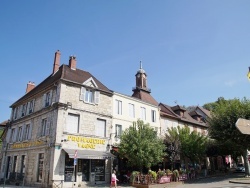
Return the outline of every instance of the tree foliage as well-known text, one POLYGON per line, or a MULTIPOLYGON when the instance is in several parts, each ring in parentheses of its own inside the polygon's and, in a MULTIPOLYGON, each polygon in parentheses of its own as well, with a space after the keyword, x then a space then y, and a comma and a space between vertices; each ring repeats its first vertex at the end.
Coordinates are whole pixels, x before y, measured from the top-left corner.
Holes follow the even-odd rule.
POLYGON ((242 100, 237 99, 227 100, 218 100, 215 107, 212 112, 212 117, 208 119, 209 127, 209 134, 211 138, 215 139, 219 142, 228 142, 232 144, 229 148, 233 148, 236 150, 232 152, 231 156, 236 157, 236 155, 240 153, 243 157, 245 162, 246 168, 246 174, 249 175, 248 154, 247 149, 250 149, 250 135, 246 135, 241 133, 237 128, 235 124, 239 118, 250 119, 250 101, 244 97, 242 100))
POLYGON ((208 119, 209 127, 209 134, 211 138, 215 139, 220 142, 229 142, 235 144, 239 151, 241 151, 245 149, 248 149, 250 145, 250 136, 242 134, 236 127, 235 124, 238 119, 238 118, 249 119, 250 117, 250 101, 245 98, 241 99, 243 100, 236 99, 230 100, 221 100, 216 102, 216 106, 213 110, 212 113, 212 117, 208 119))
MULTIPOLYGON (((173 145, 175 149, 173 151, 176 153, 175 156, 179 155, 183 158, 189 158, 191 162, 195 163, 196 162, 200 162, 200 160, 204 158, 206 151, 206 147, 207 137, 206 137, 195 131, 191 132, 189 127, 180 128, 179 126, 175 128, 168 129, 168 133, 166 133, 165 138, 165 142, 166 142, 173 145)), ((169 154, 170 156, 173 154, 169 154)))
POLYGON ((134 166, 138 167, 141 172, 143 167, 149 168, 153 165, 158 164, 156 163, 161 162, 165 154, 164 152, 165 146, 163 142, 160 138, 157 137, 157 133, 155 132, 153 128, 151 128, 149 124, 144 124, 144 122, 140 120, 137 121, 132 124, 134 125, 130 127, 123 132, 119 146, 119 150, 120 154, 128 159, 128 163, 130 166, 134 166))

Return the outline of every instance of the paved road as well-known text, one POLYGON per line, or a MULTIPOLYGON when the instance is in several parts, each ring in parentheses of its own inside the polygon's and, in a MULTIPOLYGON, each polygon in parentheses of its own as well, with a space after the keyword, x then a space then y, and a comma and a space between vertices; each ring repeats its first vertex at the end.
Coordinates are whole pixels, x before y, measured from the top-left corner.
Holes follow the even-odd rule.
POLYGON ((233 173, 226 176, 213 177, 207 178, 202 179, 191 182, 188 182, 184 184, 178 185, 177 184, 176 188, 250 188, 250 184, 231 183, 229 183, 229 179, 230 180, 233 178, 243 177, 245 175, 243 174, 237 174, 233 173))

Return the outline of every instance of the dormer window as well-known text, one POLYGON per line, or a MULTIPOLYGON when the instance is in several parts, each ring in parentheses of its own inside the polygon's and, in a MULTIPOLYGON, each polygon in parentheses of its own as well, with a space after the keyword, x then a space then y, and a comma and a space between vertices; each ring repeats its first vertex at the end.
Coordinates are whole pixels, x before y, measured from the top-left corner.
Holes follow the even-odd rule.
POLYGON ((81 89, 80 100, 82 100, 86 103, 94 104, 98 104, 99 102, 99 98, 100 92, 98 91, 93 90, 95 89, 91 89, 83 87, 81 89))

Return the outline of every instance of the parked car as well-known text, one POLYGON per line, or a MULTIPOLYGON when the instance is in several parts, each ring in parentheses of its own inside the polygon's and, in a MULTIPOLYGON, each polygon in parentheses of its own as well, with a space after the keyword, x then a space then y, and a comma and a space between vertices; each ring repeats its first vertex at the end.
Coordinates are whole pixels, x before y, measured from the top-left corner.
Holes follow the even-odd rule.
POLYGON ((241 163, 237 165, 235 172, 245 172, 245 168, 243 164, 241 163))

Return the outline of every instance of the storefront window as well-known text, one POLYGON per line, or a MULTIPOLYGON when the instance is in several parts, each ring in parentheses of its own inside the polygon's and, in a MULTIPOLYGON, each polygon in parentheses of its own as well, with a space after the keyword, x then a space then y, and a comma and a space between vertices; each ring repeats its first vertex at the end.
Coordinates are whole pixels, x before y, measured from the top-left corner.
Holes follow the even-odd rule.
POLYGON ((44 153, 40 153, 38 157, 38 171, 37 178, 37 182, 42 182, 43 167, 44 159, 44 153))
POLYGON ((74 174, 74 159, 68 157, 70 156, 67 154, 66 153, 65 160, 65 182, 73 182, 71 181, 75 182, 75 177, 77 176, 73 176, 74 174))
POLYGON ((95 181, 105 181, 105 160, 93 159, 91 161, 91 172, 95 172, 95 181))
POLYGON ((78 170, 80 171, 81 173, 82 171, 82 181, 89 181, 90 167, 90 160, 88 159, 79 159, 78 162, 78 168, 83 168, 78 170))

